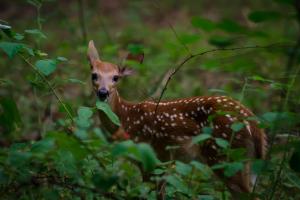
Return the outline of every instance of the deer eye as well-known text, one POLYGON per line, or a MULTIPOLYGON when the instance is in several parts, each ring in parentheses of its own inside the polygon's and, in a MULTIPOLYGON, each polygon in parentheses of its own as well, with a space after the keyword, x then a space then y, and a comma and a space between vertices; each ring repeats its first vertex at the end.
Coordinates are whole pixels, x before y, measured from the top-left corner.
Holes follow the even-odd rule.
POLYGON ((113 76, 112 80, 115 82, 117 82, 119 78, 120 77, 116 75, 114 76, 113 76))
POLYGON ((98 79, 98 75, 96 73, 92 73, 91 79, 93 80, 91 81, 96 81, 98 79))

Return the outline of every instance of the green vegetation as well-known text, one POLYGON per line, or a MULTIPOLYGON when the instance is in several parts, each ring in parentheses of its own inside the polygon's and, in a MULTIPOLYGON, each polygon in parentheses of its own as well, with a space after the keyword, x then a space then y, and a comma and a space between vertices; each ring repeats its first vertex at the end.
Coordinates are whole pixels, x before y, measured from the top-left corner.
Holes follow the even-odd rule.
MULTIPOLYGON (((111 134, 100 128, 97 114, 98 110, 103 110, 116 125, 120 123, 116 115, 103 103, 97 102, 90 81, 90 68, 86 58, 87 41, 92 38, 98 46, 101 59, 120 64, 127 53, 145 52, 144 64, 126 63, 139 71, 137 75, 121 81, 119 91, 126 100, 139 101, 152 98, 157 100, 202 95, 227 95, 239 100, 255 112, 269 138, 269 149, 266 161, 254 159, 251 170, 259 175, 253 193, 240 198, 249 199, 256 197, 263 199, 300 199, 300 85, 299 73, 300 67, 300 4, 298 0, 194 1, 101 1, 87 1, 29 0, 3 1, 0 14, 0 199, 156 199, 163 180, 165 182, 165 199, 231 199, 231 195, 224 185, 223 181, 215 177, 213 170, 224 169, 225 177, 231 177, 242 169, 245 160, 244 149, 231 149, 229 142, 217 137, 216 142, 227 154, 233 162, 226 162, 210 167, 196 160, 186 163, 175 160, 160 163, 150 145, 130 141, 111 141, 111 134), (146 173, 151 175, 150 180, 142 180, 146 173), (167 82, 169 76, 175 68, 172 78, 167 82)), ((203 134, 193 138, 194 143, 201 143, 211 137, 211 127, 205 127, 203 134)), ((242 123, 234 123, 231 128, 235 133, 244 127, 242 123)), ((177 147, 167 147, 171 153, 177 147)))

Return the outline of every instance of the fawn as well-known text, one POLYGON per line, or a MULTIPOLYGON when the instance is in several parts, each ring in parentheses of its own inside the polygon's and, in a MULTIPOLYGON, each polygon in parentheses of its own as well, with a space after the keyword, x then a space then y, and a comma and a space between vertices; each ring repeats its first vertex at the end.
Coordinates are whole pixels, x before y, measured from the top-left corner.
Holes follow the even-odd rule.
MULTIPOLYGON (((121 68, 114 64, 100 60, 98 53, 92 40, 88 46, 88 57, 91 67, 93 87, 98 97, 102 101, 107 101, 113 111, 120 119, 122 128, 117 131, 117 127, 107 118, 105 114, 100 112, 100 119, 105 128, 112 133, 115 132, 121 132, 123 128, 136 142, 146 142, 150 144, 156 152, 159 159, 165 161, 170 160, 170 154, 164 147, 175 145, 180 147, 174 154, 174 159, 185 161, 189 161, 193 159, 204 161, 210 166, 220 162, 225 161, 225 156, 218 153, 219 148, 213 139, 206 140, 203 145, 191 145, 192 137, 201 134, 202 128, 209 125, 209 116, 213 116, 211 121, 213 129, 212 135, 230 141, 232 134, 231 125, 236 122, 241 122, 245 124, 243 128, 235 134, 231 144, 231 148, 245 148, 247 157, 252 159, 265 157, 266 147, 267 143, 264 131, 258 128, 258 123, 248 117, 255 116, 251 111, 237 101, 225 96, 204 96, 187 98, 160 102, 156 110, 157 103, 152 101, 147 101, 136 103, 126 101, 122 99, 118 93, 116 86, 120 78, 133 74, 133 70, 126 67, 121 68), (219 114, 220 111, 224 113, 219 114)), ((252 186, 250 168, 250 162, 244 163, 244 169, 232 177, 226 180, 226 184, 233 193, 251 192, 252 186)), ((142 62, 143 56, 131 56, 131 58, 135 58, 142 62)), ((222 171, 216 171, 217 175, 222 176, 222 171)))

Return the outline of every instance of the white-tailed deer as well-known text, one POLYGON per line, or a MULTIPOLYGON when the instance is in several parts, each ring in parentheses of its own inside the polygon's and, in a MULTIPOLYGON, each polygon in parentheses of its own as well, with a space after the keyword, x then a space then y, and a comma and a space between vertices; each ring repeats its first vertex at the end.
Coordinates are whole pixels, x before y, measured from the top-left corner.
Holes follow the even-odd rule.
MULTIPOLYGON (((203 145, 191 145, 192 137, 199 135, 203 127, 211 125, 213 129, 212 137, 222 138, 231 142, 231 148, 245 148, 248 159, 265 158, 266 139, 264 131, 258 128, 257 122, 248 118, 254 116, 252 112, 238 102, 226 96, 205 96, 186 98, 160 102, 156 110, 157 103, 152 101, 147 101, 136 103, 126 101, 122 99, 118 93, 116 86, 120 78, 132 74, 133 70, 126 68, 121 68, 114 64, 107 62, 101 60, 92 40, 88 47, 88 57, 91 67, 93 87, 98 97, 101 101, 107 100, 113 112, 117 114, 120 119, 122 127, 135 141, 148 143, 153 147, 157 154, 159 159, 165 161, 170 159, 170 152, 165 149, 165 147, 175 145, 180 147, 174 154, 174 159, 186 161, 194 159, 203 160, 210 166, 225 161, 226 156, 219 153, 219 148, 213 139, 206 140, 203 145), (241 122, 246 125, 233 135, 232 141, 230 141, 233 133, 231 125, 236 122, 241 122)), ((243 170, 227 180, 226 183, 230 190, 234 192, 251 192, 252 185, 251 180, 250 163, 246 162, 243 170)), ((100 118, 106 129, 113 133, 118 128, 108 119, 104 113, 100 113, 100 118)), ((141 60, 143 56, 134 57, 141 60)), ((221 170, 217 174, 221 176, 221 170)))

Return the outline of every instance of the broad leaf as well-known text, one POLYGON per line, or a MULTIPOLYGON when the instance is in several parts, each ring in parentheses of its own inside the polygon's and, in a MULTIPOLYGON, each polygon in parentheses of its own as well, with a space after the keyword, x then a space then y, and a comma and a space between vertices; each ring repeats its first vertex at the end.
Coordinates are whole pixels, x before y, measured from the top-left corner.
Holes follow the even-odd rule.
POLYGON ((51 74, 56 70, 56 66, 57 64, 56 60, 49 59, 46 59, 42 60, 38 60, 35 64, 35 65, 40 72, 47 76, 51 74))
POLYGON ((228 141, 221 138, 216 138, 215 140, 217 145, 224 149, 228 148, 229 144, 229 142, 228 141))
POLYGON ((200 38, 200 36, 195 34, 183 34, 179 36, 179 40, 184 44, 191 44, 197 42, 200 38))
POLYGON ((74 137, 62 132, 50 132, 46 134, 47 139, 48 138, 53 138, 59 149, 70 151, 75 158, 77 159, 81 159, 85 158, 88 154, 87 150, 83 147, 82 146, 80 142, 76 139, 74 137))
POLYGON ((56 58, 59 62, 60 61, 64 62, 68 61, 68 59, 64 57, 60 56, 56 58))
POLYGON ((210 134, 200 134, 192 138, 193 145, 194 144, 198 144, 202 143, 208 139, 212 137, 211 136, 210 134))
POLYGON ((249 20, 251 20, 251 21, 256 23, 272 20, 279 20, 277 19, 281 16, 280 15, 278 12, 274 11, 255 11, 251 12, 248 16, 249 20))
POLYGON ((182 179, 179 177, 175 175, 170 175, 165 178, 166 182, 174 187, 177 191, 185 193, 189 193, 189 189, 182 179))
POLYGON ((24 45, 20 43, 8 42, 0 42, 0 49, 1 49, 10 57, 8 58, 13 58, 23 47, 24 45))
POLYGON ((88 119, 92 116, 93 112, 91 108, 87 107, 85 107, 81 106, 80 108, 79 106, 78 113, 78 117, 81 118, 88 119))
POLYGON ((240 122, 236 122, 231 125, 231 129, 235 132, 237 132, 241 130, 245 125, 245 124, 240 122))
POLYGON ((120 121, 117 115, 113 112, 108 104, 104 102, 98 101, 96 103, 97 110, 98 109, 104 112, 111 121, 118 126, 120 126, 120 121))
POLYGON ((25 30, 25 33, 34 35, 40 38, 46 39, 47 38, 45 34, 39 30, 37 29, 27 29, 29 30, 25 30))
POLYGON ((117 183, 118 179, 118 176, 114 175, 111 175, 111 176, 106 173, 102 173, 98 172, 94 175, 93 174, 92 180, 95 185, 98 188, 103 191, 106 191, 110 189, 113 185, 117 183))
POLYGON ((128 156, 136 160, 141 162, 143 167, 145 171, 150 171, 154 170, 155 166, 160 162, 157 158, 155 153, 151 147, 147 144, 143 143, 137 144, 133 143, 130 139, 126 141, 118 143, 113 149, 112 152, 113 157, 114 156, 118 156, 123 155, 128 156))
POLYGON ((138 143, 139 158, 142 163, 143 167, 145 171, 150 171, 154 170, 155 167, 159 161, 158 160, 155 153, 149 144, 141 143, 139 145, 138 143))
POLYGON ((199 28, 205 31, 210 31, 215 29, 216 28, 216 24, 210 20, 205 18, 199 17, 193 17, 191 21, 192 25, 197 28, 199 28))
POLYGON ((246 30, 245 27, 243 27, 234 21, 230 20, 224 20, 219 23, 218 24, 218 28, 231 33, 244 32, 246 30))
POLYGON ((225 36, 218 35, 214 35, 216 36, 212 36, 209 40, 209 43, 217 47, 224 48, 233 44, 234 42, 233 38, 225 36))
POLYGON ((15 101, 11 98, 5 97, 7 98, 0 98, 0 124, 4 129, 4 133, 9 133, 15 130, 15 128, 16 128, 22 124, 21 119, 21 117, 17 106, 15 101))
POLYGON ((72 153, 70 151, 64 150, 58 150, 54 156, 54 161, 56 170, 63 176, 69 176, 74 177, 74 178, 78 176, 78 170, 76 164, 76 160, 72 153))
POLYGON ((44 154, 48 152, 54 148, 55 146, 55 144, 54 139, 50 138, 45 138, 45 139, 38 141, 33 144, 31 148, 31 152, 34 153, 40 154, 44 154))
POLYGON ((175 162, 176 166, 176 171, 180 174, 186 176, 192 172, 192 166, 188 164, 183 163, 179 161, 177 161, 175 162))

